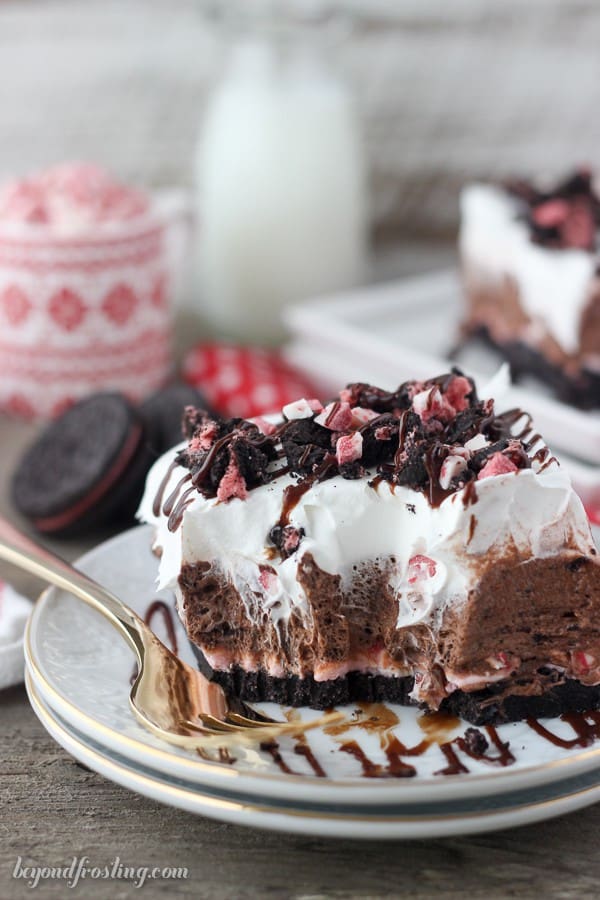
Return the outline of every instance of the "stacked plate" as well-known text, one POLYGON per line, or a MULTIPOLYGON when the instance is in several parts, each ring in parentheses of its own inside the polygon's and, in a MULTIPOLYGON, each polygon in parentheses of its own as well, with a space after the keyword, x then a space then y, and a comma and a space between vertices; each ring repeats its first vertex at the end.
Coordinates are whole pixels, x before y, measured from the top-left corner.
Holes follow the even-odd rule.
MULTIPOLYGON (((196 813, 231 822, 290 832, 360 838, 419 838, 484 831, 537 821, 586 806, 600 799, 600 747, 562 749, 544 739, 522 722, 499 727, 501 741, 508 742, 515 762, 507 768, 472 759, 455 750, 467 774, 444 775, 449 763, 439 744, 464 733, 468 723, 447 721, 435 730, 417 709, 375 705, 358 710, 347 708, 347 727, 309 730, 302 746, 290 738, 282 739, 277 751, 257 748, 235 750, 235 758, 210 758, 163 744, 138 725, 129 708, 128 698, 134 660, 128 647, 101 616, 66 593, 53 589, 44 592, 33 612, 26 637, 27 686, 32 706, 49 733, 76 759, 119 784, 154 799, 196 813), (429 739, 426 752, 402 758, 417 770, 412 777, 394 777, 386 751, 392 734, 409 749, 429 739)), ((113 591, 142 616, 157 597, 171 605, 173 599, 154 590, 157 561, 150 551, 151 531, 141 526, 99 546, 80 561, 79 567, 113 591)), ((192 658, 182 627, 175 622, 180 654, 190 662, 192 658)), ((558 720, 544 723, 558 736, 574 737, 569 725, 558 720)), ((284 710, 266 704, 268 713, 283 718, 284 710)), ((152 624, 160 634, 162 625, 159 619, 152 624)), ((303 709, 303 718, 317 714, 303 709)))

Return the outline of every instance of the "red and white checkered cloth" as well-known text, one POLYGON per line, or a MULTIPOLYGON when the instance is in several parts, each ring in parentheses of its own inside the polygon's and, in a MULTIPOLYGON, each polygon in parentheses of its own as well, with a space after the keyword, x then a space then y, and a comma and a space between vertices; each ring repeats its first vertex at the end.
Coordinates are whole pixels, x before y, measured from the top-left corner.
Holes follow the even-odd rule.
POLYGON ((277 351, 258 348, 248 348, 225 344, 207 343, 198 346, 189 352, 184 360, 183 371, 184 378, 204 395, 208 404, 222 415, 247 418, 280 410, 286 404, 302 397, 309 398, 318 396, 318 391, 310 381, 286 362, 277 351))
POLYGON ((31 603, 19 594, 7 584, 0 581, 0 690, 22 682, 24 670, 23 643, 23 638, 26 621, 31 610, 31 603))

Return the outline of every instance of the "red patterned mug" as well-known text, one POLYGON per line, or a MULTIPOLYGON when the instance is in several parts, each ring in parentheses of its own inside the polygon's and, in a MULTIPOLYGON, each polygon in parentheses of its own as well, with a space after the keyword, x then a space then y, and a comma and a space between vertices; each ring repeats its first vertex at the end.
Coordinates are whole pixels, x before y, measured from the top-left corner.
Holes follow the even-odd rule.
POLYGON ((120 222, 102 223, 71 233, 57 233, 55 229, 34 223, 0 223, 0 408, 14 414, 32 417, 51 417, 82 396, 97 390, 120 390, 139 400, 165 382, 172 366, 172 303, 174 272, 170 230, 181 224, 181 197, 172 194, 153 197, 145 212, 120 222))

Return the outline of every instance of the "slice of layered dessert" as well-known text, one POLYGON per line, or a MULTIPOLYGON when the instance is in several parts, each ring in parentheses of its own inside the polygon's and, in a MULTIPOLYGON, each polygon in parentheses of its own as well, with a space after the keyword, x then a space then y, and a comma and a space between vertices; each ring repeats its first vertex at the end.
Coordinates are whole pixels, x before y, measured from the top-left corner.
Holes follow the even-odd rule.
POLYGON ((285 407, 279 421, 218 420, 189 407, 184 418, 186 444, 159 459, 150 473, 139 517, 156 526, 155 550, 160 554, 160 584, 175 589, 179 611, 201 666, 228 689, 245 698, 324 708, 353 700, 384 700, 450 711, 479 725, 600 706, 600 568, 585 512, 568 479, 522 411, 497 412, 492 398, 479 399, 473 382, 457 370, 426 382, 408 381, 391 393, 363 383, 349 385, 328 405, 306 398, 285 407))
POLYGON ((479 335, 496 347, 510 363, 515 376, 532 375, 543 381, 564 401, 583 407, 600 407, 600 282, 597 234, 600 221, 600 202, 589 172, 582 169, 557 186, 545 190, 523 181, 502 184, 473 184, 464 189, 461 199, 460 251, 465 285, 467 307, 463 331, 466 336, 479 335))

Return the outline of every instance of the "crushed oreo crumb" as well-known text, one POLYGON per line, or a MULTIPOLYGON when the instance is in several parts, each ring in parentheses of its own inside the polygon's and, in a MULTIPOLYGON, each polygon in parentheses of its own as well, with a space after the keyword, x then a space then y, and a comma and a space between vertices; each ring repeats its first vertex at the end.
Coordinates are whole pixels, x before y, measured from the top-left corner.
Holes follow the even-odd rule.
MULTIPOLYGON (((375 468, 380 479, 425 493, 433 505, 476 479, 532 466, 522 435, 515 437, 512 428, 520 415, 517 410, 497 416, 492 400, 479 401, 473 381, 455 367, 449 373, 424 381, 409 380, 391 392, 363 383, 352 383, 340 392, 340 399, 304 418, 285 420, 265 435, 256 423, 240 419, 220 420, 199 409, 186 408, 182 427, 189 444, 179 454, 177 462, 191 471, 191 484, 206 496, 226 501, 235 497, 244 499, 248 491, 287 473, 300 478, 300 484, 314 483, 338 475, 346 479, 360 479, 375 468), (470 450, 467 445, 475 437, 482 438, 470 450)), ((271 542, 281 551, 286 537, 272 529, 271 542)))
POLYGON ((278 549, 281 555, 284 559, 290 556, 297 550, 300 543, 305 534, 304 528, 297 528, 291 525, 282 526, 276 525, 270 531, 268 535, 268 539, 271 544, 278 549))
POLYGON ((484 754, 488 748, 489 744, 488 741, 484 735, 479 729, 471 727, 465 731, 463 739, 469 752, 476 756, 480 756, 484 754))

